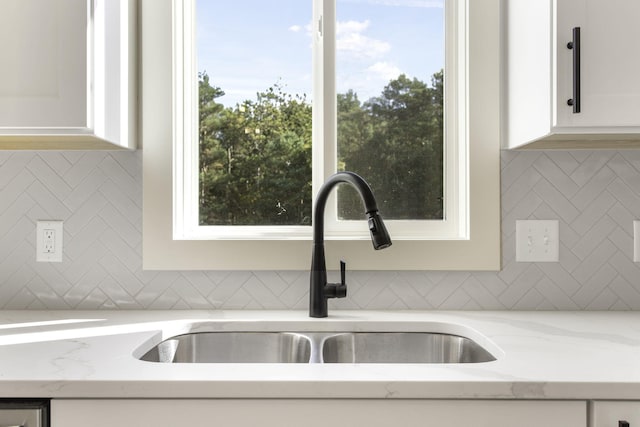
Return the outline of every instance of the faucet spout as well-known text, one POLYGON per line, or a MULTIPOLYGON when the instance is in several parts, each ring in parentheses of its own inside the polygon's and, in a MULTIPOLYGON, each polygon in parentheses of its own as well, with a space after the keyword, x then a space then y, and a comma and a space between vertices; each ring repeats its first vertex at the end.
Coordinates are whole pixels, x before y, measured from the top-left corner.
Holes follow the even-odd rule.
POLYGON ((377 204, 371 188, 363 178, 352 172, 338 172, 330 177, 323 185, 317 195, 313 219, 313 240, 310 285, 310 304, 309 313, 310 317, 328 317, 328 311, 327 298, 340 298, 346 296, 345 270, 345 264, 341 262, 341 284, 327 284, 327 277, 324 246, 324 215, 326 203, 332 189, 339 183, 347 183, 354 187, 359 194, 365 206, 365 212, 374 250, 383 249, 391 246, 392 242, 382 219, 378 212, 377 204))

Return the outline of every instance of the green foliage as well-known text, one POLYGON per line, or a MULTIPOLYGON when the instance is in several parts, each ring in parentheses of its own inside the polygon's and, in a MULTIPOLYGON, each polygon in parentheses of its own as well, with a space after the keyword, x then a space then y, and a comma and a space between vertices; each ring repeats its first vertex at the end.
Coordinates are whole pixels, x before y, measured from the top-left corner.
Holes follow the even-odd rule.
POLYGON ((264 92, 257 94, 257 101, 245 101, 231 109, 214 102, 223 92, 218 88, 211 88, 207 74, 201 74, 200 81, 200 223, 211 225, 257 225, 310 224, 311 208, 311 105, 302 97, 295 97, 284 93, 280 85, 276 84, 264 92))
MULTIPOLYGON (((308 225, 311 221, 311 106, 305 97, 286 94, 279 83, 257 94, 255 101, 247 100, 231 108, 215 102, 225 92, 211 85, 206 72, 199 75, 200 149, 200 223, 211 225, 308 225)), ((386 219, 442 219, 443 147, 443 72, 435 73, 430 86, 402 75, 388 84, 379 96, 362 103, 352 90, 337 96, 339 169, 353 171, 363 176, 370 184, 377 197, 379 208, 386 219)), ((363 218, 362 202, 348 186, 340 186, 339 191, 339 216, 344 219, 363 218)))
MULTIPOLYGON (((361 105, 351 92, 338 97, 338 133, 340 166, 359 174, 367 180, 375 193, 381 213, 388 219, 443 219, 442 201, 443 177, 443 72, 433 75, 432 88, 417 79, 410 79, 403 74, 383 88, 381 96, 373 98, 361 105)), ((342 187, 339 191, 339 216, 344 219, 355 219, 364 217, 357 193, 342 187)))

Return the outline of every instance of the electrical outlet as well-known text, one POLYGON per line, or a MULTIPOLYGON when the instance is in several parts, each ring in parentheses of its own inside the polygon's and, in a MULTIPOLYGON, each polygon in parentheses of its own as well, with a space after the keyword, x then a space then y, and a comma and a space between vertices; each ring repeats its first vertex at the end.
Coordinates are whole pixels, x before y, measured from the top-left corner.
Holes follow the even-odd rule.
POLYGON ((559 262, 559 224, 557 220, 518 220, 516 223, 516 262, 559 262))
POLYGON ((63 238, 63 221, 37 221, 36 240, 36 262, 62 262, 63 238))
POLYGON ((55 251, 55 230, 51 229, 44 229, 43 246, 43 251, 46 253, 54 253, 55 251))

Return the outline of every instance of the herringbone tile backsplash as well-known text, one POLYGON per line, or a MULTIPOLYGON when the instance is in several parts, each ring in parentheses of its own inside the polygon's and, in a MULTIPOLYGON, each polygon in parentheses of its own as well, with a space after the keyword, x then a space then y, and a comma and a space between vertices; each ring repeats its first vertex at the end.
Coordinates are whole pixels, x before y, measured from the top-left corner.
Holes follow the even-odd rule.
MULTIPOLYGON (((142 187, 141 178, 141 152, 0 152, 0 307, 7 309, 90 309, 106 308, 135 309, 307 309, 308 272, 164 272, 142 271, 141 250, 142 187), (64 263, 35 263, 35 222, 40 219, 64 220, 64 263)), ((640 151, 577 151, 573 152, 502 152, 502 219, 503 269, 499 272, 350 272, 350 298, 331 302, 333 308, 366 309, 486 309, 617 310, 640 309, 640 264, 632 263, 632 221, 640 218, 640 151), (516 219, 558 219, 560 223, 560 263, 515 263, 515 223, 516 219)))

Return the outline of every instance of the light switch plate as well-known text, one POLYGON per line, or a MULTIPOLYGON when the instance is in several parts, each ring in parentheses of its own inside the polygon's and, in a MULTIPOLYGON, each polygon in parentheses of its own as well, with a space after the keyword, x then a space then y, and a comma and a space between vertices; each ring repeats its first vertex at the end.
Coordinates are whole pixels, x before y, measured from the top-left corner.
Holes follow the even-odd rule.
POLYGON ((559 262, 559 224, 558 220, 518 220, 516 223, 516 262, 559 262))

